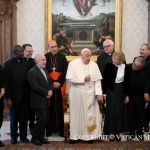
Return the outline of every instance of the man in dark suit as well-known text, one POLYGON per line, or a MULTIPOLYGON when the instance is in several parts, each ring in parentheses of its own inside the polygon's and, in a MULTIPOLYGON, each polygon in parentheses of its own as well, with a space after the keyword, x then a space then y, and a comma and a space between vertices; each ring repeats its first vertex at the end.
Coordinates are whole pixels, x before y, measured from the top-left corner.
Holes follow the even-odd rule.
POLYGON ((29 143, 29 141, 27 138, 27 129, 28 109, 28 103, 26 98, 27 70, 27 66, 25 61, 23 58, 23 50, 22 46, 18 45, 15 45, 12 50, 13 57, 4 64, 4 71, 6 90, 6 95, 7 103, 10 109, 10 120, 11 140, 11 144, 16 144, 17 142, 18 134, 20 137, 20 141, 24 143, 29 143), (19 134, 17 133, 18 129, 18 127, 20 132, 19 134), (19 126, 18 124, 19 122, 19 126))
MULTIPOLYGON (((1 128, 3 120, 3 97, 5 92, 4 85, 4 79, 2 66, 0 64, 0 128, 1 128)), ((4 145, 2 141, 0 139, 0 147, 3 147, 4 145)))
MULTIPOLYGON (((104 75, 104 69, 106 64, 108 63, 112 63, 112 55, 114 51, 114 42, 112 40, 106 39, 103 43, 104 51, 101 51, 100 55, 97 57, 97 63, 102 75, 102 78, 104 75)), ((105 109, 104 105, 100 103, 100 110, 102 113, 104 117, 105 109)), ((104 89, 103 79, 101 81, 102 85, 102 89, 104 89)))
MULTIPOLYGON (((32 59, 33 50, 32 45, 27 43, 28 44, 24 44, 23 46, 24 54, 24 60, 26 61, 27 65, 27 73, 34 65, 35 67, 35 63, 33 57, 32 59)), ((28 105, 28 115, 29 127, 30 131, 34 126, 35 124, 35 115, 33 109, 29 106, 31 105, 28 105)), ((30 103, 30 86, 28 82, 27 82, 26 86, 27 84, 26 92, 26 96, 28 103, 30 103)))
POLYGON ((149 127, 150 117, 149 113, 150 115, 150 101, 149 103, 150 97, 150 49, 147 43, 143 43, 140 47, 140 51, 139 52, 141 57, 142 55, 143 59, 144 57, 146 61, 145 64, 145 70, 144 68, 145 72, 145 78, 146 88, 146 92, 144 96, 147 100, 146 109, 146 120, 145 124, 144 129, 145 132, 149 132, 149 127))
POLYGON ((124 92, 126 97, 125 99, 125 103, 127 103, 128 118, 128 122, 129 134, 132 135, 132 139, 136 134, 138 138, 140 139, 138 140, 142 140, 144 139, 142 129, 144 127, 145 121, 145 101, 148 100, 144 97, 146 90, 146 86, 144 81, 145 75, 144 68, 145 62, 145 58, 144 58, 140 56, 134 59, 133 63, 126 66, 124 80, 124 92))
POLYGON ((112 55, 114 51, 114 42, 111 40, 108 39, 103 42, 104 52, 101 52, 97 59, 97 63, 102 74, 103 77, 105 65, 108 63, 111 63, 112 61, 112 55))
POLYGON ((46 63, 46 59, 44 55, 45 54, 37 54, 35 58, 36 66, 33 67, 28 73, 28 78, 31 88, 31 106, 33 109, 36 116, 37 120, 35 125, 31 131, 32 136, 31 143, 34 143, 32 144, 40 146, 43 144, 47 144, 49 143, 44 137, 44 131, 47 125, 47 123, 49 116, 50 97, 52 96, 52 81, 49 76, 48 72, 45 67, 46 63))

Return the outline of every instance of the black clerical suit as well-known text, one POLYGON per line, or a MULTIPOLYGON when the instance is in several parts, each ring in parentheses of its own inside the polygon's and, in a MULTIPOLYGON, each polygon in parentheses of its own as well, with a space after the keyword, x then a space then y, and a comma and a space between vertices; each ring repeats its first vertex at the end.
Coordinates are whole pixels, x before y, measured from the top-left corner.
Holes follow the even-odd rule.
MULTIPOLYGON (((145 73, 145 82, 146 86, 145 93, 146 93, 150 94, 150 57, 149 55, 146 59, 146 64, 144 69, 145 73)), ((147 131, 149 130, 150 114, 150 102, 148 102, 148 105, 146 107, 146 114, 145 127, 145 131, 147 127, 148 130, 147 131)))
POLYGON ((53 82, 59 82, 61 86, 57 89, 53 89, 53 94, 51 104, 50 115, 46 132, 46 136, 50 136, 53 133, 59 133, 62 137, 64 133, 64 120, 63 103, 61 89, 65 81, 66 71, 67 71, 68 63, 64 55, 58 53, 54 55, 53 55, 50 53, 45 54, 47 62, 46 67, 49 73, 50 74, 54 72, 61 73, 57 80, 53 79, 53 77, 52 75, 53 82), (55 67, 55 70, 53 70, 53 67, 55 67))
POLYGON ((114 53, 110 54, 110 55, 104 52, 101 52, 97 59, 97 63, 103 77, 105 65, 108 63, 112 63, 112 54, 114 53))
POLYGON ((43 74, 37 65, 36 64, 28 73, 28 78, 31 88, 31 104, 30 104, 34 111, 36 116, 37 120, 35 125, 31 131, 32 137, 32 139, 36 140, 40 138, 44 138, 44 129, 46 128, 48 117, 49 119, 49 112, 50 100, 51 99, 47 98, 49 89, 50 90, 52 90, 52 81, 50 78, 46 69, 43 69, 45 73, 46 77, 43 74))
POLYGON ((128 64, 125 71, 124 84, 124 91, 126 96, 129 96, 129 101, 127 105, 128 115, 128 121, 129 131, 131 135, 136 135, 134 134, 141 135, 142 135, 142 129, 144 125, 145 121, 145 103, 144 96, 145 90, 144 77, 145 79, 144 73, 144 69, 137 70, 133 70, 132 68, 132 64, 128 64))
POLYGON ((6 86, 6 99, 9 100, 9 98, 12 102, 12 106, 10 109, 10 120, 11 138, 11 143, 15 143, 16 144, 18 136, 17 130, 18 132, 18 126, 19 128, 20 132, 20 139, 22 140, 26 139, 27 133, 27 128, 28 110, 28 102, 26 96, 27 72, 27 66, 25 60, 21 57, 13 57, 13 58, 7 61, 4 65, 5 82, 6 86), (18 125, 19 122, 19 126, 18 125))
MULTIPOLYGON (((107 63, 112 63, 112 57, 113 51, 111 54, 107 54, 105 51, 101 51, 103 52, 100 52, 100 54, 97 58, 97 63, 99 68, 103 78, 104 75, 104 69, 107 63)), ((104 115, 106 110, 105 109, 104 104, 100 103, 99 104, 101 113, 103 114, 101 115, 104 115)), ((104 83, 102 82, 104 82, 102 78, 101 82, 102 86, 102 90, 104 87, 104 83)))
MULTIPOLYGON (((26 90, 26 95, 28 102, 29 106, 28 104, 29 108, 28 109, 28 114, 29 128, 30 130, 34 127, 36 119, 35 121, 35 115, 33 110, 30 106, 30 94, 31 90, 30 85, 28 82, 28 80, 26 85, 27 87, 26 88, 27 92, 26 90)), ((27 66, 27 72, 33 67, 35 66, 35 63, 33 58, 26 58, 24 57, 25 62, 26 60, 27 66)))

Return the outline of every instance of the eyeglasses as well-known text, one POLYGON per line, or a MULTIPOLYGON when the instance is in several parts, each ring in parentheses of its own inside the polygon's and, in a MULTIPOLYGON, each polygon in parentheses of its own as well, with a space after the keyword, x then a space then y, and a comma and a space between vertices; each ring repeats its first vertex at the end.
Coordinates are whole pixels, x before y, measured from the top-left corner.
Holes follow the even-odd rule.
POLYGON ((57 46, 52 46, 49 48, 57 48, 59 46, 55 45, 57 46))
POLYGON ((112 45, 107 45, 102 47, 107 48, 111 46, 112 45))

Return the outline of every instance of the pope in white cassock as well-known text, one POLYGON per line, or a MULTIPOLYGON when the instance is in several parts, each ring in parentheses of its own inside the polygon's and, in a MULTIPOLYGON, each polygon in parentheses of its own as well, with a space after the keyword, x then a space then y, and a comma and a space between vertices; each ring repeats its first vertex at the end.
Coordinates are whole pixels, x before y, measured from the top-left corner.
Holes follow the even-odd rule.
POLYGON ((70 62, 68 68, 67 72, 66 77, 70 84, 69 89, 69 95, 70 117, 70 140, 72 144, 77 143, 78 139, 82 140, 89 141, 93 140, 101 136, 102 132, 101 131, 101 126, 102 116, 100 112, 99 107, 98 101, 103 102, 102 92, 101 85, 101 81, 102 77, 99 69, 97 65, 94 61, 91 60, 91 52, 88 48, 84 48, 81 52, 81 56, 80 58, 70 62))

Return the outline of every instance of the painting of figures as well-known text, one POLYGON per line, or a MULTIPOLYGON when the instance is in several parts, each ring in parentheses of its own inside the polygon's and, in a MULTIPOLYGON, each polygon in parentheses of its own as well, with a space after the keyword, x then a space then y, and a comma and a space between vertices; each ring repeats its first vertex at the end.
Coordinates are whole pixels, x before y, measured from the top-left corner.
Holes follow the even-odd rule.
POLYGON ((52 0, 52 38, 56 40, 58 44, 59 50, 66 55, 78 55, 81 49, 85 47, 86 47, 90 48, 93 52, 95 49, 102 49, 102 43, 105 39, 106 37, 111 36, 112 40, 114 40, 115 28, 115 0, 52 0))

